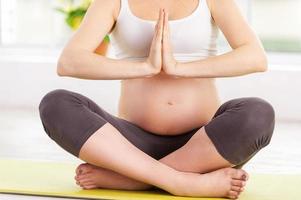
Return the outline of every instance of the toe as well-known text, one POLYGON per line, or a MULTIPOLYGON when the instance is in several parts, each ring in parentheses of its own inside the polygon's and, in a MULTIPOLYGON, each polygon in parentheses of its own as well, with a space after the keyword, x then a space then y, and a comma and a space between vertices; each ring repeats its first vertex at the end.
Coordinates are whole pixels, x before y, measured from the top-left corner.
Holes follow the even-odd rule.
POLYGON ((234 196, 228 196, 230 200, 231 199, 238 199, 238 197, 234 196))
POLYGON ((77 166, 76 171, 75 171, 77 175, 81 173, 81 171, 82 167, 87 163, 81 163, 81 164, 77 166))
POLYGON ((245 171, 246 179, 245 178, 246 181, 249 180, 250 177, 248 173, 246 172, 245 171))
POLYGON ((91 164, 87 163, 84 163, 80 164, 76 170, 77 175, 85 174, 91 172, 93 170, 93 166, 91 164))
POLYGON ((235 191, 231 191, 233 190, 229 191, 228 196, 232 199, 237 199, 239 195, 239 193, 235 191))
POLYGON ((77 176, 77 180, 89 179, 93 178, 91 176, 92 173, 88 173, 84 174, 81 174, 77 176))
POLYGON ((97 188, 97 186, 93 184, 89 185, 87 185, 82 188, 86 189, 93 189, 97 188))
POLYGON ((233 179, 231 182, 232 186, 244 187, 246 184, 246 182, 245 181, 233 179))
POLYGON ((79 182, 83 182, 92 181, 92 179, 88 177, 83 177, 85 178, 79 179, 79 182))
POLYGON ((78 181, 79 180, 79 176, 77 174, 75 177, 74 175, 74 180, 78 181))
POLYGON ((83 184, 80 183, 79 185, 83 188, 84 188, 91 185, 96 185, 94 183, 88 182, 87 183, 83 183, 83 184))
POLYGON ((90 181, 87 181, 83 182, 79 182, 79 185, 83 188, 90 185, 94 185, 94 183, 90 181))
POLYGON ((247 174, 244 170, 238 169, 240 170, 235 170, 234 174, 233 172, 232 174, 232 178, 236 179, 245 180, 247 179, 247 174))
POLYGON ((87 164, 83 165, 81 169, 80 168, 81 174, 85 174, 90 172, 94 169, 93 168, 90 164, 86 163, 87 164))
POLYGON ((77 181, 81 184, 87 185, 88 184, 93 183, 94 185, 94 183, 93 179, 88 178, 84 178, 86 179, 83 179, 79 181, 77 181))
POLYGON ((81 164, 77 166, 75 172, 77 175, 79 173, 79 169, 81 165, 81 164))
POLYGON ((239 193, 243 191, 242 189, 244 188, 237 186, 233 186, 232 185, 231 190, 235 191, 239 193))
POLYGON ((75 181, 77 185, 79 185, 79 181, 81 181, 76 177, 75 176, 75 181))

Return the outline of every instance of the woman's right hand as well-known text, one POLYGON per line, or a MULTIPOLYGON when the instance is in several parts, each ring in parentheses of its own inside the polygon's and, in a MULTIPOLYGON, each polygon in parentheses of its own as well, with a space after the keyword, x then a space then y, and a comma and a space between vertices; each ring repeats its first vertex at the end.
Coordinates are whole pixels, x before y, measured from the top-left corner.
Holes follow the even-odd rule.
POLYGON ((150 69, 152 75, 159 74, 162 68, 162 46, 163 32, 164 14, 163 9, 160 9, 159 16, 159 18, 155 27, 155 30, 153 38, 150 49, 148 59, 147 57, 146 62, 148 69, 150 69))

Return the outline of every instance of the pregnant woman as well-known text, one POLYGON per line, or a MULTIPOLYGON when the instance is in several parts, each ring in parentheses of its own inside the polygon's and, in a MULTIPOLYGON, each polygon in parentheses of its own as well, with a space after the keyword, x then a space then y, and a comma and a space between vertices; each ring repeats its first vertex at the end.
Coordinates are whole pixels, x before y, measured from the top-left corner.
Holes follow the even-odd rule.
POLYGON ((60 89, 51 91, 43 97, 39 106, 41 120, 48 136, 64 149, 85 162, 77 167, 75 179, 78 185, 85 189, 100 188, 135 190, 143 190, 157 187, 175 195, 201 197, 227 197, 235 200, 243 190, 249 176, 241 167, 271 141, 275 120, 274 108, 265 100, 257 97, 247 97, 232 99, 221 104, 215 84, 215 78, 238 76, 267 70, 267 62, 265 53, 260 42, 242 15, 234 0, 94 0, 87 13, 79 29, 73 36, 64 49, 59 59, 57 71, 58 75, 93 80, 121 80, 121 93, 119 102, 118 117, 110 114, 90 99, 76 92, 60 89), (117 60, 96 54, 95 50, 106 34, 110 34, 116 52, 117 60), (224 34, 233 50, 221 55, 217 55, 216 42, 219 27, 224 34))

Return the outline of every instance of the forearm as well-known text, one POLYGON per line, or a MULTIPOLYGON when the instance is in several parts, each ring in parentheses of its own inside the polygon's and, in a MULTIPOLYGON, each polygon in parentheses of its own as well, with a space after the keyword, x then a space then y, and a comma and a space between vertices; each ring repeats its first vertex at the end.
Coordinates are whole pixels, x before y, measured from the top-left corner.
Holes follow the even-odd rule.
POLYGON ((255 47, 246 46, 242 46, 230 52, 220 55, 214 57, 210 57, 206 59, 183 63, 177 63, 174 74, 180 77, 196 77, 205 78, 224 77, 228 77, 239 76, 256 72, 261 72, 266 71, 267 65, 266 57, 264 51, 255 47))
POLYGON ((83 50, 79 50, 73 51, 74 50, 69 50, 62 54, 59 60, 58 65, 57 71, 60 76, 67 76, 84 79, 99 80, 115 80, 136 78, 152 76, 153 74, 152 70, 148 67, 145 62, 140 61, 136 61, 120 60, 108 58, 94 53, 83 50))

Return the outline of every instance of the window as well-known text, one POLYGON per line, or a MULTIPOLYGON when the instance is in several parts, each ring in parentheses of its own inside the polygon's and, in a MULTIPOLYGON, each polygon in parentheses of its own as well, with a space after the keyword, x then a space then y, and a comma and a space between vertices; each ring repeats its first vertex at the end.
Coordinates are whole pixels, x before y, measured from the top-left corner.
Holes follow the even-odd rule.
POLYGON ((65 26, 64 17, 54 9, 56 5, 54 0, 0 0, 0 36, 1 46, 14 46, 41 47, 39 46, 48 47, 53 47, 62 43, 66 39, 66 35, 68 35, 68 28, 65 26))
MULTIPOLYGON (((250 24, 257 34, 262 42, 266 50, 272 52, 294 52, 301 53, 301 11, 300 13, 301 5, 301 0, 288 0, 284 1, 278 0, 236 0, 247 18, 250 24)), ((219 41, 222 51, 228 50, 230 48, 226 41, 224 37, 220 37, 219 41)))
POLYGON ((266 50, 271 51, 301 52, 301 11, 300 13, 301 5, 301 0, 252 0, 251 3, 251 23, 253 27, 256 31, 264 45, 266 50))

